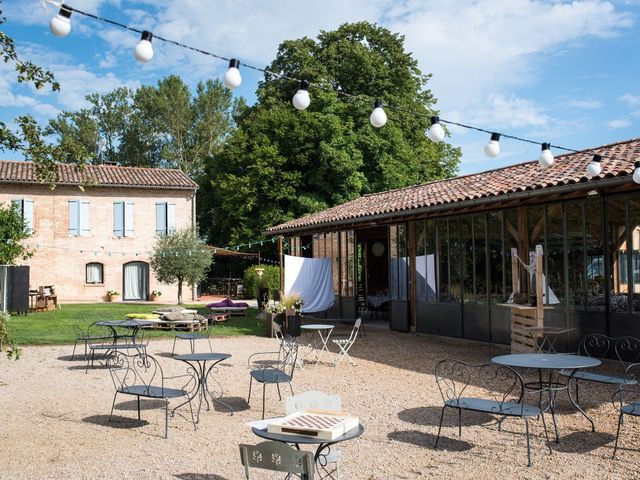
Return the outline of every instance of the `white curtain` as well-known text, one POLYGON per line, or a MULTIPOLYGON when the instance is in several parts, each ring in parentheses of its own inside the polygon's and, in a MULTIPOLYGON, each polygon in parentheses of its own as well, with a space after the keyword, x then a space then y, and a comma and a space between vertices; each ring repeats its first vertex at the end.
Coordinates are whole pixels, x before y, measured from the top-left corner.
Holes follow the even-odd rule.
POLYGON ((125 266, 124 271, 124 299, 143 299, 142 284, 143 270, 139 264, 130 264, 125 266))
POLYGON ((332 277, 332 258, 307 258, 284 255, 284 267, 285 271, 284 280, 284 294, 299 294, 304 301, 302 309, 302 313, 309 313, 325 311, 333 305, 335 300, 332 277))
POLYGON ((88 264, 86 268, 87 268, 86 275, 86 283, 102 283, 102 265, 95 263, 93 264, 88 264))

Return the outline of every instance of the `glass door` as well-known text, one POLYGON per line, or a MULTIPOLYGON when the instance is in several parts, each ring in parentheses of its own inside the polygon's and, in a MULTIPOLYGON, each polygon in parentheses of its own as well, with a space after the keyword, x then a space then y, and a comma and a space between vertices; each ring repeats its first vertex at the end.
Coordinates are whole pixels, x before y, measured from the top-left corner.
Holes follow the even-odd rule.
POLYGON ((131 262, 124 265, 123 270, 123 300, 148 300, 148 281, 149 271, 148 264, 144 262, 131 262))

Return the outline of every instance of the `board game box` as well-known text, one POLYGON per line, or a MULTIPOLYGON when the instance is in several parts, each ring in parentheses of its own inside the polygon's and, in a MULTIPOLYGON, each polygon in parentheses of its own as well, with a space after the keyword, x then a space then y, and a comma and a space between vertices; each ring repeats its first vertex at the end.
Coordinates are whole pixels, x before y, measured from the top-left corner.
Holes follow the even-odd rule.
POLYGON ((359 420, 357 417, 329 412, 310 410, 295 413, 269 423, 267 428, 268 432, 289 435, 296 435, 317 438, 321 440, 332 440, 341 436, 351 430, 359 426, 359 420))

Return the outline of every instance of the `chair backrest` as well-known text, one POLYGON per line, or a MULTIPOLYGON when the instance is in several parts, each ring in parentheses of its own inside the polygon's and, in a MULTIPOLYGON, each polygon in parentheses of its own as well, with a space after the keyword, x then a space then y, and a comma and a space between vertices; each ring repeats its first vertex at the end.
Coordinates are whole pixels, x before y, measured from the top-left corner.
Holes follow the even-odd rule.
POLYGON ((304 480, 312 480, 314 475, 314 459, 312 453, 300 451, 284 443, 267 441, 256 445, 239 444, 242 465, 244 466, 246 480, 251 478, 250 468, 256 468, 281 472, 297 474, 304 480))
POLYGON ((444 402, 451 401, 458 401, 464 397, 492 399, 499 405, 496 411, 500 411, 502 404, 508 402, 521 403, 524 392, 524 383, 522 377, 511 367, 492 364, 471 365, 457 360, 446 359, 437 363, 435 371, 436 381, 444 402), (476 393, 478 388, 480 392, 476 393))
POLYGON ((640 339, 631 336, 615 337, 611 337, 601 334, 589 334, 581 339, 578 349, 578 354, 600 359, 604 359, 611 358, 621 363, 620 367, 624 370, 631 364, 640 362, 640 339))
POLYGON ((75 339, 80 340, 84 339, 85 338, 87 334, 87 330, 80 326, 77 321, 72 324, 72 328, 75 339))
POLYGON ((279 365, 279 369, 288 374, 292 379, 296 367, 299 345, 297 341, 291 337, 287 336, 280 342, 280 347, 278 359, 279 365))
POLYGON ((280 341, 282 341, 284 337, 282 330, 281 325, 276 322, 272 320, 271 322, 273 335, 280 341))
POLYGON ((633 363, 628 365, 624 372, 625 383, 620 385, 618 389, 612 396, 612 401, 615 407, 620 409, 626 406, 631 409, 626 412, 640 417, 640 363, 633 363))
POLYGON ((319 391, 312 390, 314 391, 307 391, 301 394, 289 397, 286 400, 286 414, 289 415, 300 411, 309 410, 320 410, 336 412, 341 412, 342 408, 341 399, 340 395, 332 395, 319 391))
POLYGON ((354 326, 350 334, 349 339, 349 343, 353 343, 356 339, 360 328, 361 326, 361 317, 357 318, 354 324, 354 326))
POLYGON ((157 360, 151 355, 138 353, 134 355, 128 355, 116 350, 107 359, 107 364, 112 380, 117 391, 125 391, 129 388, 134 386, 139 387, 144 387, 142 390, 145 395, 151 395, 152 390, 157 392, 161 395, 152 395, 153 396, 164 397, 164 377, 162 369, 157 360))
POLYGON ((98 323, 96 321, 88 326, 86 333, 89 346, 106 345, 113 344, 114 340, 114 331, 110 327, 96 324, 98 323))

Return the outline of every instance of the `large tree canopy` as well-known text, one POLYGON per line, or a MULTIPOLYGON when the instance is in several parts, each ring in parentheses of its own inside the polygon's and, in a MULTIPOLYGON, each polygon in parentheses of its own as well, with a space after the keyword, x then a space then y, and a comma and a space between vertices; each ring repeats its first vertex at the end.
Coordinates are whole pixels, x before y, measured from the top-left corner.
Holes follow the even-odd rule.
POLYGON ((414 59, 404 51, 404 38, 381 27, 365 22, 344 25, 335 31, 321 33, 316 40, 306 38, 283 42, 268 71, 320 84, 327 88, 310 88, 311 106, 305 111, 297 111, 290 102, 298 84, 269 73, 257 90, 258 103, 238 113, 238 128, 229 138, 224 150, 208 163, 209 182, 203 184, 198 218, 212 242, 220 244, 247 241, 268 226, 350 200, 367 193, 402 187, 450 176, 456 173, 460 152, 446 143, 434 145, 424 135, 430 124, 429 116, 434 113, 435 100, 426 86, 429 77, 420 72, 414 59), (375 98, 403 110, 387 110, 389 121, 382 129, 374 129, 368 122, 375 98), (341 95, 341 92, 356 94, 358 98, 341 95))
POLYGON ((84 150, 92 163, 116 162, 122 165, 173 168, 177 168, 196 178, 202 175, 206 158, 220 151, 226 137, 234 126, 232 113, 240 102, 233 100, 231 93, 219 81, 209 80, 198 83, 193 97, 188 87, 179 76, 171 75, 159 81, 157 86, 142 86, 136 92, 122 86, 107 94, 91 94, 86 97, 89 107, 73 112, 64 112, 50 122, 47 132, 57 138, 64 155, 61 161, 73 161, 78 150, 84 150))

